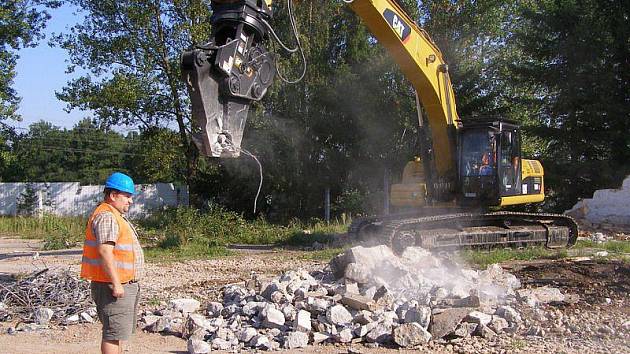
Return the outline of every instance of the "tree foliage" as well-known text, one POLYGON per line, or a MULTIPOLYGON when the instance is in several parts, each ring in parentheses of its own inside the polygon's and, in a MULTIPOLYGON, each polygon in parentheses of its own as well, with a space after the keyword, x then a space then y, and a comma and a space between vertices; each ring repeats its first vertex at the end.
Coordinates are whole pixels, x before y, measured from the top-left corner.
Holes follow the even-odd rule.
POLYGON ((185 159, 175 151, 178 141, 174 132, 166 130, 146 130, 123 135, 108 128, 100 126, 88 118, 76 124, 72 129, 62 129, 44 121, 32 124, 28 131, 10 138, 10 147, 3 152, 2 159, 3 166, 0 177, 4 182, 50 182, 77 181, 84 184, 101 184, 114 170, 126 172, 134 176, 134 180, 139 183, 170 182, 179 182, 183 166, 185 159))
MULTIPOLYGON (((96 113, 95 121, 84 121, 67 131, 42 123, 32 126, 28 133, 3 137, 0 153, 3 180, 78 180, 97 184, 112 169, 123 169, 143 182, 182 181, 191 185, 192 199, 200 204, 220 204, 251 217, 259 214, 273 220, 322 216, 324 189, 330 188, 335 211, 379 213, 384 198, 383 179, 386 174, 396 183, 406 162, 418 153, 419 135, 414 92, 391 58, 347 5, 337 1, 300 1, 294 10, 308 67, 307 75, 299 84, 289 85, 278 80, 262 102, 252 106, 242 146, 261 162, 263 183, 255 214, 252 207, 260 184, 259 165, 245 154, 240 159, 215 161, 199 158, 189 138, 192 130, 187 96, 179 76, 179 55, 182 49, 208 41, 210 30, 207 1, 155 0, 151 1, 67 0, 84 11, 85 19, 68 33, 56 37, 56 43, 69 51, 71 65, 89 69, 89 74, 71 82, 57 95, 71 108, 88 109, 96 113), (140 133, 124 135, 110 131, 113 125, 140 126, 140 133)), ((581 197, 589 197, 594 189, 616 186, 630 170, 629 83, 628 1, 566 0, 521 1, 511 0, 405 0, 399 2, 433 38, 449 65, 460 117, 499 116, 517 121, 523 126, 524 156, 540 159, 545 167, 548 200, 543 208, 561 212, 581 197)), ((285 2, 275 1, 274 28, 287 43, 292 41, 285 2)), ((279 71, 293 79, 301 73, 300 55, 279 54, 279 71)))
POLYGON ((510 71, 512 79, 516 81, 520 90, 514 92, 519 104, 532 114, 532 123, 528 126, 530 134, 542 142, 538 152, 548 172, 548 182, 554 193, 548 203, 550 208, 561 210, 570 208, 577 198, 590 196, 596 189, 618 187, 623 177, 630 173, 630 71, 630 3, 626 1, 586 1, 562 0, 525 2, 522 6, 518 25, 510 41, 522 55, 516 58, 510 71))
POLYGON ((193 175, 196 162, 196 153, 190 139, 190 116, 183 83, 180 79, 179 56, 182 50, 209 37, 209 10, 206 2, 198 0, 188 1, 176 0, 144 1, 128 0, 67 0, 85 14, 83 22, 74 26, 69 33, 60 35, 56 39, 57 44, 68 51, 72 67, 77 66, 87 69, 92 73, 72 81, 58 94, 58 98, 68 103, 68 107, 94 111, 99 122, 108 126, 116 125, 141 126, 146 129, 171 125, 177 126, 182 152, 187 158, 186 178, 193 175))
POLYGON ((17 53, 19 49, 36 45, 37 41, 43 37, 42 31, 50 16, 45 9, 59 7, 60 1, 54 0, 11 0, 0 3, 0 121, 10 118, 15 119, 19 118, 16 112, 20 99, 12 85, 16 74, 15 67, 19 57, 17 53))

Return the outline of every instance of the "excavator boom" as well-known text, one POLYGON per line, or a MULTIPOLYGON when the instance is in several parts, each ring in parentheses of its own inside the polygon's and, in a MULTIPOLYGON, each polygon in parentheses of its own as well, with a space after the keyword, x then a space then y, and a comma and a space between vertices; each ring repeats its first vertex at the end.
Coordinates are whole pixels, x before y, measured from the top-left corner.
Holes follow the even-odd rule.
MULTIPOLYGON (((344 0, 363 21, 379 42, 387 49, 415 90, 419 109, 419 124, 422 131, 425 120, 430 128, 430 149, 423 148, 420 157, 407 164, 401 183, 392 186, 392 206, 413 207, 412 211, 401 214, 355 220, 349 231, 361 238, 374 232, 398 252, 411 245, 420 245, 427 248, 471 247, 500 245, 519 246, 542 244, 554 248, 574 245, 577 238, 577 226, 571 218, 561 215, 506 212, 488 212, 487 207, 539 202, 544 199, 543 169, 539 161, 522 159, 520 145, 520 132, 517 123, 502 119, 485 119, 463 122, 458 116, 448 67, 440 51, 427 33, 416 24, 394 0, 344 0)), ((182 53, 182 73, 187 84, 192 102, 192 115, 199 129, 194 139, 202 154, 213 157, 238 157, 241 150, 240 146, 250 104, 263 98, 276 75, 275 56, 262 45, 271 38, 280 42, 270 23, 272 17, 271 0, 211 0, 213 33, 209 42, 182 53)), ((299 41, 292 16, 292 2, 288 0, 286 5, 299 48, 299 41)))

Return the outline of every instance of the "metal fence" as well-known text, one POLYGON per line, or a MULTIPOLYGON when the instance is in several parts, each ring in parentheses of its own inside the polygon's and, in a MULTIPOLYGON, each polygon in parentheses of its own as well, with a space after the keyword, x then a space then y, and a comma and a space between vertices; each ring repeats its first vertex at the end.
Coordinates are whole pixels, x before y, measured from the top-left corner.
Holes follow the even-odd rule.
MULTIPOLYGON (((48 213, 63 216, 87 216, 103 198, 103 185, 81 185, 77 182, 60 182, 58 183, 0 183, 0 215, 11 216, 17 215, 24 207, 25 201, 30 201, 27 206, 36 213, 48 213)), ((176 186, 170 183, 150 184, 136 185, 137 193, 134 197, 134 202, 130 208, 128 215, 133 218, 145 217, 155 210, 170 206, 187 206, 189 201, 188 186, 176 186)))

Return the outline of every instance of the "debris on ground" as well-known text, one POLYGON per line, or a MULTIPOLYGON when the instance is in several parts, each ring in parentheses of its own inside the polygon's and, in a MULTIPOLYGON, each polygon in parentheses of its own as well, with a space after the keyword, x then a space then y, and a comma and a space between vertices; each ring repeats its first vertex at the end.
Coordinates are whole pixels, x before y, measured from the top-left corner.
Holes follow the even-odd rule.
MULTIPOLYGON (((398 348, 411 346, 425 352, 486 353, 525 352, 626 353, 630 337, 627 294, 630 290, 630 266, 627 261, 578 257, 556 260, 515 261, 478 271, 456 266, 450 255, 441 253, 435 264, 430 257, 422 261, 427 266, 413 271, 421 272, 437 285, 430 291, 429 305, 399 306, 394 298, 396 317, 381 308, 392 299, 378 286, 354 282, 343 277, 336 279, 324 263, 301 259, 291 252, 246 253, 242 256, 164 264, 148 263, 138 327, 172 338, 142 334, 138 338, 148 348, 163 340, 171 343, 171 350, 185 351, 188 340, 192 352, 206 352, 215 348, 243 348, 244 352, 286 347, 285 352, 339 352, 358 353, 393 352, 398 348), (474 279, 482 273, 503 275, 503 282, 509 284, 514 274, 522 287, 503 287, 505 304, 488 305, 474 279), (565 301, 537 301, 532 308, 526 301, 527 291, 543 288, 555 295, 558 288, 565 301), (462 297, 464 291, 446 281, 452 275, 473 279, 472 296, 462 297), (303 282, 312 277, 319 285, 298 290, 289 280, 297 277, 303 282), (353 317, 349 325, 340 306, 331 311, 331 320, 341 324, 328 324, 327 311, 339 304, 353 317), (227 295, 235 287, 247 293, 240 301, 227 295), (284 315, 284 324, 276 311, 268 311, 272 316, 261 317, 265 307, 273 306, 284 315), (274 283, 285 284, 268 298, 264 290, 274 283), (444 265, 448 272, 430 271, 436 264, 444 265), (307 302, 298 298, 307 294, 314 299, 307 302), (233 336, 238 337, 238 346, 232 346, 233 336), (253 270, 258 276, 249 276, 253 270)), ((34 314, 25 320, 14 314, 8 322, 0 323, 0 331, 18 336, 2 336, 0 347, 14 347, 24 340, 32 340, 44 352, 54 352, 39 341, 42 335, 55 337, 54 347, 67 349, 66 344, 99 329, 99 324, 66 327, 66 323, 90 322, 83 312, 98 320, 86 310, 67 317, 61 323, 53 316, 48 325, 38 326, 34 314), (48 327, 47 334, 17 332, 48 327)), ((405 282, 380 275, 387 289, 394 292, 396 285, 405 282)), ((402 262, 402 270, 411 263, 399 260, 383 261, 383 269, 402 262)), ((15 313, 0 297, 0 314, 15 313)), ((37 315, 38 321, 45 321, 50 312, 42 308, 37 315)), ((14 279, 1 283, 6 286, 19 281, 14 279)), ((413 289, 405 289, 406 293, 414 294, 413 289)))
POLYGON ((73 324, 81 322, 93 322, 96 315, 96 310, 93 305, 90 295, 89 282, 80 279, 70 271, 62 271, 54 272, 44 269, 18 279, 0 282, 0 321, 16 320, 18 324, 15 329, 10 327, 9 331, 25 331, 48 328, 49 324, 73 324))
POLYGON ((191 299, 174 299, 166 308, 145 312, 141 320, 141 327, 147 331, 176 335, 188 340, 189 353, 205 353, 211 350, 238 350, 250 348, 264 350, 293 349, 321 343, 362 344, 370 346, 392 346, 411 348, 430 343, 457 343, 467 338, 492 338, 501 333, 514 333, 521 328, 525 334, 541 336, 545 332, 534 327, 526 328, 520 313, 513 305, 523 302, 532 307, 565 301, 564 296, 557 288, 518 289, 522 286, 516 277, 495 264, 481 271, 461 267, 451 259, 438 258, 420 247, 409 247, 399 258, 386 246, 366 247, 357 246, 334 258, 327 269, 310 273, 303 270, 292 270, 270 280, 262 280, 254 277, 243 285, 234 284, 223 287, 223 302, 209 302, 204 315, 184 310, 177 304, 188 303, 191 299))
POLYGON ((594 191, 592 198, 586 198, 578 201, 571 209, 564 213, 574 218, 578 222, 582 229, 591 230, 618 231, 630 231, 630 210, 628 207, 628 200, 630 200, 630 176, 627 176, 622 183, 622 187, 615 189, 603 189, 594 191))

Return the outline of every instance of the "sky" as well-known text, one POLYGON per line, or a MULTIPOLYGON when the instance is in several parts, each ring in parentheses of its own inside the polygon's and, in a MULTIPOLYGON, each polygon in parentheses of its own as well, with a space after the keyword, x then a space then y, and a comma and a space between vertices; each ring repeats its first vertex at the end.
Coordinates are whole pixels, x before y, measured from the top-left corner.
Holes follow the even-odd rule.
POLYGON ((72 74, 65 74, 67 66, 66 61, 68 57, 65 50, 58 48, 51 48, 47 43, 53 33, 65 32, 81 18, 74 14, 73 8, 65 5, 60 8, 48 11, 53 16, 49 21, 45 30, 46 38, 39 41, 38 47, 21 49, 18 53, 20 57, 16 69, 17 74, 13 86, 22 99, 18 112, 22 117, 22 122, 6 122, 13 126, 26 129, 30 124, 43 120, 50 122, 54 125, 66 128, 71 128, 84 117, 91 116, 90 112, 74 110, 70 113, 64 111, 66 104, 55 97, 55 91, 61 91, 67 82, 73 78, 79 77, 84 71, 78 69, 72 74))

